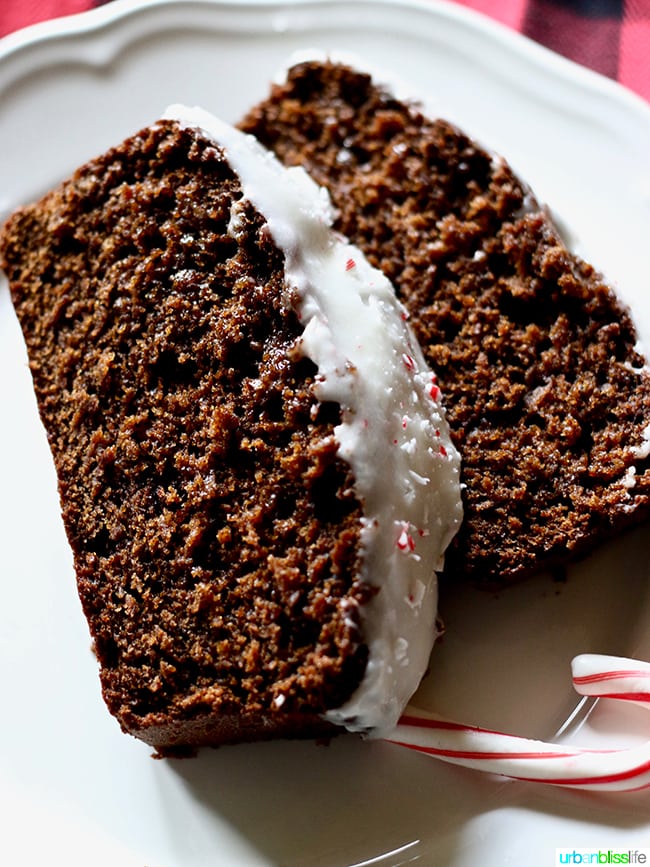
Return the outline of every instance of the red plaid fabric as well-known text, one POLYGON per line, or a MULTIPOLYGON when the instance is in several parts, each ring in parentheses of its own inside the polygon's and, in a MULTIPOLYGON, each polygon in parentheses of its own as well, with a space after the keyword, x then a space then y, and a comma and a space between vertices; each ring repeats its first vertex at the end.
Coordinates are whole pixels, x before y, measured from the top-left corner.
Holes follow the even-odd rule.
POLYGON ((455 0, 497 20, 571 60, 616 80, 650 101, 650 0, 455 0))
MULTIPOLYGON (((650 0, 454 0, 459 3, 477 10, 570 59, 618 81, 650 101, 650 0)), ((1 0, 0 5, 0 36, 32 23, 79 12, 100 4, 102 0, 1 0)))

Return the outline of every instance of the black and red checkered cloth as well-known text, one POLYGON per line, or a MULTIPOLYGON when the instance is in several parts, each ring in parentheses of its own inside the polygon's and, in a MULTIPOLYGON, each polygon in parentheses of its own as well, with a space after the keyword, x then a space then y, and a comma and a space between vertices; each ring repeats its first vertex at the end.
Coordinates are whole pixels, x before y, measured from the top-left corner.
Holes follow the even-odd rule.
MULTIPOLYGON (((650 0, 453 0, 463 5, 475 9, 574 61, 613 79, 650 101, 650 0)), ((0 36, 32 23, 84 11, 107 0, 0 0, 0 36)))

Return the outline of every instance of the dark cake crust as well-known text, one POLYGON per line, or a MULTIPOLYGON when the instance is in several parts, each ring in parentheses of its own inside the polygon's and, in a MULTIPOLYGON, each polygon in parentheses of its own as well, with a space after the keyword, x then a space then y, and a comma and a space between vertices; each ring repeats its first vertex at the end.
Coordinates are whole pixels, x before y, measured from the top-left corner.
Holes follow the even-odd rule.
POLYGON ((465 522, 447 555, 446 574, 467 576, 484 585, 499 585, 567 560, 610 533, 647 515, 650 510, 650 469, 639 450, 650 419, 650 378, 635 347, 637 338, 627 311, 593 268, 569 253, 552 223, 503 160, 493 158, 448 122, 428 119, 415 107, 399 101, 373 83, 369 76, 332 63, 299 63, 240 124, 288 164, 302 164, 317 182, 327 187, 339 212, 338 228, 389 276, 410 313, 411 322, 445 393, 448 420, 463 463, 465 522))
POLYGON ((33 206, 22 209, 5 226, 1 241, 2 261, 27 344, 38 403, 56 464, 65 527, 73 550, 79 593, 94 641, 105 702, 124 728, 164 752, 177 747, 277 736, 310 736, 330 731, 319 715, 347 699, 362 678, 367 656, 355 613, 371 591, 358 580, 360 505, 354 495, 348 466, 337 459, 332 427, 339 421, 339 406, 318 403, 312 391, 314 368, 294 347, 301 328, 284 291, 284 259, 267 234, 264 219, 247 204, 247 220, 235 239, 228 231, 231 203, 241 197, 241 188, 219 149, 172 122, 159 122, 78 171, 71 180, 33 206))

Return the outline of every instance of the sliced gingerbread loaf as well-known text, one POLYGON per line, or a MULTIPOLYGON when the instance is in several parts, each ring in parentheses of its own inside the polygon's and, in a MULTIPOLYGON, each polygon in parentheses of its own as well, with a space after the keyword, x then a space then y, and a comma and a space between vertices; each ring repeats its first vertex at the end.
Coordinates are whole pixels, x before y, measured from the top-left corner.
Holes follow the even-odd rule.
POLYGON ((2 262, 27 345, 38 403, 55 461, 64 521, 74 557, 79 593, 94 641, 105 701, 124 729, 166 753, 178 748, 279 736, 313 736, 343 725, 363 731, 390 727, 424 672, 435 635, 436 567, 460 520, 459 470, 432 376, 412 339, 389 283, 328 229, 328 201, 304 173, 288 172, 245 136, 200 112, 180 109, 88 164, 43 200, 18 211, 4 227, 0 243, 2 262), (341 314, 339 292, 345 303, 341 330, 329 328, 341 314), (320 274, 329 274, 331 286, 318 285, 320 274))
POLYGON ((428 118, 416 105, 403 102, 366 74, 335 62, 298 63, 240 123, 289 165, 301 165, 330 192, 338 214, 336 225, 393 281, 428 361, 439 375, 453 437, 462 455, 465 511, 464 525, 447 557, 447 575, 465 575, 484 585, 503 584, 569 559, 612 532, 647 515, 650 507, 650 379, 629 314, 593 267, 570 254, 545 211, 503 160, 488 153, 447 121, 428 118))

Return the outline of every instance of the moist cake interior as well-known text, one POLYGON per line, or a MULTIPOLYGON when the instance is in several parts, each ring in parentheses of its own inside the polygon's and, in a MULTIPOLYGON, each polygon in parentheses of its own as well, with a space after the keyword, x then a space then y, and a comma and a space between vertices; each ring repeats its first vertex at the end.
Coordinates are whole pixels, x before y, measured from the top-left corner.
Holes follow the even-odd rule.
POLYGON ((236 241, 228 229, 232 202, 242 197, 239 182, 218 148, 169 122, 160 122, 82 169, 40 205, 24 208, 7 224, 3 241, 4 264, 29 351, 35 388, 57 468, 64 521, 73 550, 81 600, 93 634, 105 700, 124 728, 164 750, 177 745, 331 731, 319 715, 349 698, 364 672, 367 650, 359 637, 357 611, 373 591, 358 579, 360 504, 356 498, 348 465, 338 458, 332 432, 341 417, 338 404, 317 402, 313 392, 314 365, 294 349, 302 329, 292 308, 283 300, 284 262, 259 213, 248 204, 236 241))

